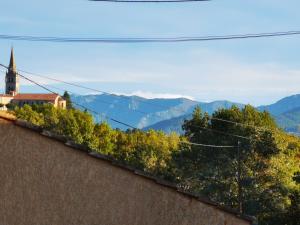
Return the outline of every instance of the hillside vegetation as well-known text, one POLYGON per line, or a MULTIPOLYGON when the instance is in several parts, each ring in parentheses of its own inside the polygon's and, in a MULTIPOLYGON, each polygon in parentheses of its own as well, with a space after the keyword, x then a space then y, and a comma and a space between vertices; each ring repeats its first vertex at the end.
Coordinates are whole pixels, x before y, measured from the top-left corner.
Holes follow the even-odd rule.
POLYGON ((121 130, 111 128, 106 122, 95 123, 91 114, 75 109, 70 106, 68 110, 57 109, 50 105, 30 106, 26 105, 22 108, 15 108, 14 113, 17 118, 25 120, 57 133, 68 136, 78 143, 87 145, 99 153, 106 154, 114 158, 144 171, 176 183, 180 188, 209 198, 222 204, 236 209, 240 209, 247 214, 256 216, 260 225, 299 225, 300 205, 300 140, 296 137, 287 134, 279 129, 268 112, 260 112, 249 105, 241 109, 234 106, 228 109, 219 109, 210 116, 199 108, 195 109, 191 117, 183 122, 183 136, 174 133, 167 134, 161 131, 121 130), (235 146, 240 145, 240 151, 236 148, 216 148, 192 145, 185 143, 188 142, 222 146, 235 146), (215 132, 216 131, 239 135, 247 138, 239 138, 215 132), (229 123, 221 120, 230 120, 238 123, 229 123))

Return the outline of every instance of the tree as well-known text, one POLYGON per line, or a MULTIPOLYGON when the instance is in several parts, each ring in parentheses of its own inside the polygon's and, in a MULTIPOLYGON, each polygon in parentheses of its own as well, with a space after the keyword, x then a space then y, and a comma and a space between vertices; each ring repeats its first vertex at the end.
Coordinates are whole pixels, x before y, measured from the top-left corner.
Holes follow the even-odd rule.
POLYGON ((65 91, 63 95, 63 97, 66 101, 66 105, 67 109, 73 109, 73 105, 71 99, 71 97, 67 91, 65 91))
POLYGON ((105 122, 104 122, 100 124, 96 124, 94 127, 93 134, 93 148, 97 150, 99 152, 103 154, 110 155, 112 155, 115 148, 116 142, 116 131, 115 131, 105 122))
POLYGON ((15 107, 14 110, 16 117, 20 119, 24 120, 36 125, 40 126, 44 126, 44 120, 43 115, 36 111, 32 109, 33 108, 29 105, 25 104, 23 107, 19 108, 20 107, 15 107))
POLYGON ((28 121, 32 123, 43 127, 58 134, 64 135, 70 137, 75 141, 80 144, 85 144, 89 146, 91 145, 93 138, 93 131, 95 126, 92 115, 88 113, 75 109, 71 109, 67 110, 59 108, 55 108, 52 104, 45 104, 41 105, 32 105, 34 106, 25 105, 21 108, 16 108, 15 113, 18 118, 28 121))
POLYGON ((8 103, 6 106, 8 110, 12 111, 18 106, 14 103, 8 103))
POLYGON ((300 171, 296 172, 295 171, 293 179, 296 183, 300 185, 300 171))
POLYGON ((271 116, 266 112, 260 112, 248 105, 241 109, 234 106, 229 109, 220 109, 213 113, 211 117, 201 112, 200 108, 196 108, 191 119, 184 121, 183 128, 185 132, 185 137, 190 141, 196 143, 202 143, 210 145, 231 146, 237 146, 238 140, 240 143, 240 159, 236 148, 215 148, 199 146, 183 146, 181 152, 174 157, 177 167, 177 176, 180 177, 180 184, 189 190, 207 196, 213 200, 237 209, 241 201, 244 213, 257 216, 259 220, 260 224, 269 224, 275 214, 283 213, 288 204, 288 193, 287 188, 274 173, 272 162, 273 159, 279 156, 280 150, 277 145, 276 136, 273 130, 279 130, 271 116), (223 133, 234 134, 247 137, 246 139, 225 135, 223 133), (240 171, 241 179, 238 179, 238 167, 241 166, 240 171), (242 190, 242 194, 239 199, 239 186, 242 190), (224 122, 226 120, 235 122, 233 123, 224 122), (265 127, 268 129, 261 129, 258 127, 265 127), (246 124, 249 126, 244 126, 240 124, 246 124))
POLYGON ((95 124, 92 115, 73 108, 68 110, 57 108, 50 104, 27 106, 21 108, 15 107, 15 115, 19 118, 40 126, 57 133, 68 136, 78 143, 87 145, 95 151, 112 157, 133 167, 178 183, 178 186, 192 192, 207 196, 211 199, 225 205, 236 208, 242 203, 243 212, 257 217, 260 225, 299 225, 300 161, 300 142, 299 138, 285 133, 278 128, 268 112, 260 112, 248 105, 241 109, 234 106, 229 109, 219 109, 210 116, 198 107, 194 110, 192 118, 183 122, 183 127, 185 134, 181 137, 174 133, 168 135, 162 132, 151 130, 146 132, 138 129, 123 131, 111 128, 108 123, 95 124), (239 153, 237 148, 215 148, 185 144, 189 142, 223 146, 236 146, 240 143, 239 153), (245 138, 236 137, 229 134, 239 135, 245 138))
POLYGON ((289 195, 290 201, 291 199, 291 204, 287 211, 286 220, 283 222, 288 225, 299 225, 300 223, 300 191, 294 191, 289 195))
POLYGON ((172 154, 178 150, 179 144, 179 137, 177 134, 173 134, 167 135, 162 132, 151 130, 146 132, 139 130, 128 130, 127 132, 117 131, 115 146, 113 156, 117 159, 127 163, 132 166, 143 170, 152 174, 165 177, 170 176, 169 169, 170 171, 170 164, 172 160, 172 154))

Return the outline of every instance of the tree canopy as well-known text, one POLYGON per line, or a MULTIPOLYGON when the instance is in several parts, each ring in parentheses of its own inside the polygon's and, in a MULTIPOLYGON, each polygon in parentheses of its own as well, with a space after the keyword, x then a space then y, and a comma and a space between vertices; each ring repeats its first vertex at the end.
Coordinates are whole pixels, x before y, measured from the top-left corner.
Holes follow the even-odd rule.
MULTIPOLYGON (((219 109, 211 115, 202 112, 198 106, 195 110, 191 119, 183 122, 184 135, 180 136, 176 133, 166 134, 160 131, 143 131, 136 129, 124 131, 111 128, 107 122, 96 124, 91 114, 73 108, 69 100, 69 107, 65 109, 58 109, 49 104, 32 106, 26 105, 21 108, 15 107, 14 112, 17 117, 43 127, 56 133, 68 136, 78 143, 87 145, 95 151, 105 154, 134 167, 177 183, 178 187, 207 197, 224 205, 240 210, 244 213, 256 216, 260 225, 294 225, 299 224, 300 206, 300 142, 299 138, 288 134, 280 130, 268 112, 259 112, 253 106, 248 105, 241 109, 234 106, 229 109, 219 109), (190 142, 210 145, 225 146, 234 146, 231 148, 217 148, 187 144, 184 142, 190 142)), ((64 99, 68 99, 67 92, 64 99)))

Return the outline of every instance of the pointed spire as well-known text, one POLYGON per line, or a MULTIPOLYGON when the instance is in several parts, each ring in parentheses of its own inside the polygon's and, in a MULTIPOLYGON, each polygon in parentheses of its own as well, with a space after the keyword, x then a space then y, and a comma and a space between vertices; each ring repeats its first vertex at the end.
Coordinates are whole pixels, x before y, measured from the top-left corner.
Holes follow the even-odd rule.
POLYGON ((12 46, 11 50, 11 54, 9 66, 9 70, 15 72, 16 72, 16 66, 14 56, 14 50, 12 46))

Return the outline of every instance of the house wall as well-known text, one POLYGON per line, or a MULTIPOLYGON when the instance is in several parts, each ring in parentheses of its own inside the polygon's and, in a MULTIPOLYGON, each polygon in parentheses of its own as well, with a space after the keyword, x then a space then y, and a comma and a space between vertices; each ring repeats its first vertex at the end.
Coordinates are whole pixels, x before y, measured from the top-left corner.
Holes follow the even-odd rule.
POLYGON ((1 97, 0 95, 0 104, 2 104, 5 106, 1 107, 0 106, 0 110, 2 110, 6 111, 7 109, 5 105, 9 104, 11 102, 12 98, 12 97, 3 96, 1 97))
POLYGON ((66 109, 66 100, 60 99, 58 102, 58 107, 64 109, 66 109))
POLYGON ((54 101, 40 100, 21 100, 13 99, 12 102, 13 103, 21 107, 25 105, 25 104, 30 105, 32 105, 37 104, 35 105, 44 104, 50 103, 54 105, 55 105, 55 102, 54 101))
POLYGON ((0 97, 0 103, 5 105, 9 103, 10 103, 10 101, 14 98, 12 97, 2 96, 4 97, 0 97))
POLYGON ((66 109, 66 100, 62 99, 64 98, 58 97, 57 97, 54 104, 55 106, 55 107, 59 108, 66 109))
POLYGON ((22 106, 26 104, 30 105, 37 104, 53 103, 52 104, 54 103, 52 102, 40 100, 21 100, 13 99, 12 102, 13 103, 19 106, 22 106))
POLYGON ((109 162, 91 157, 85 153, 66 146, 62 143, 43 136, 36 132, 15 125, 11 122, 1 119, 0 121, 0 224, 11 225, 19 224, 38 225, 51 225, 55 224, 76 225, 195 225, 247 225, 251 223, 218 208, 199 201, 194 198, 182 194, 172 189, 156 183, 152 180, 137 175, 131 172, 113 165, 109 162))

